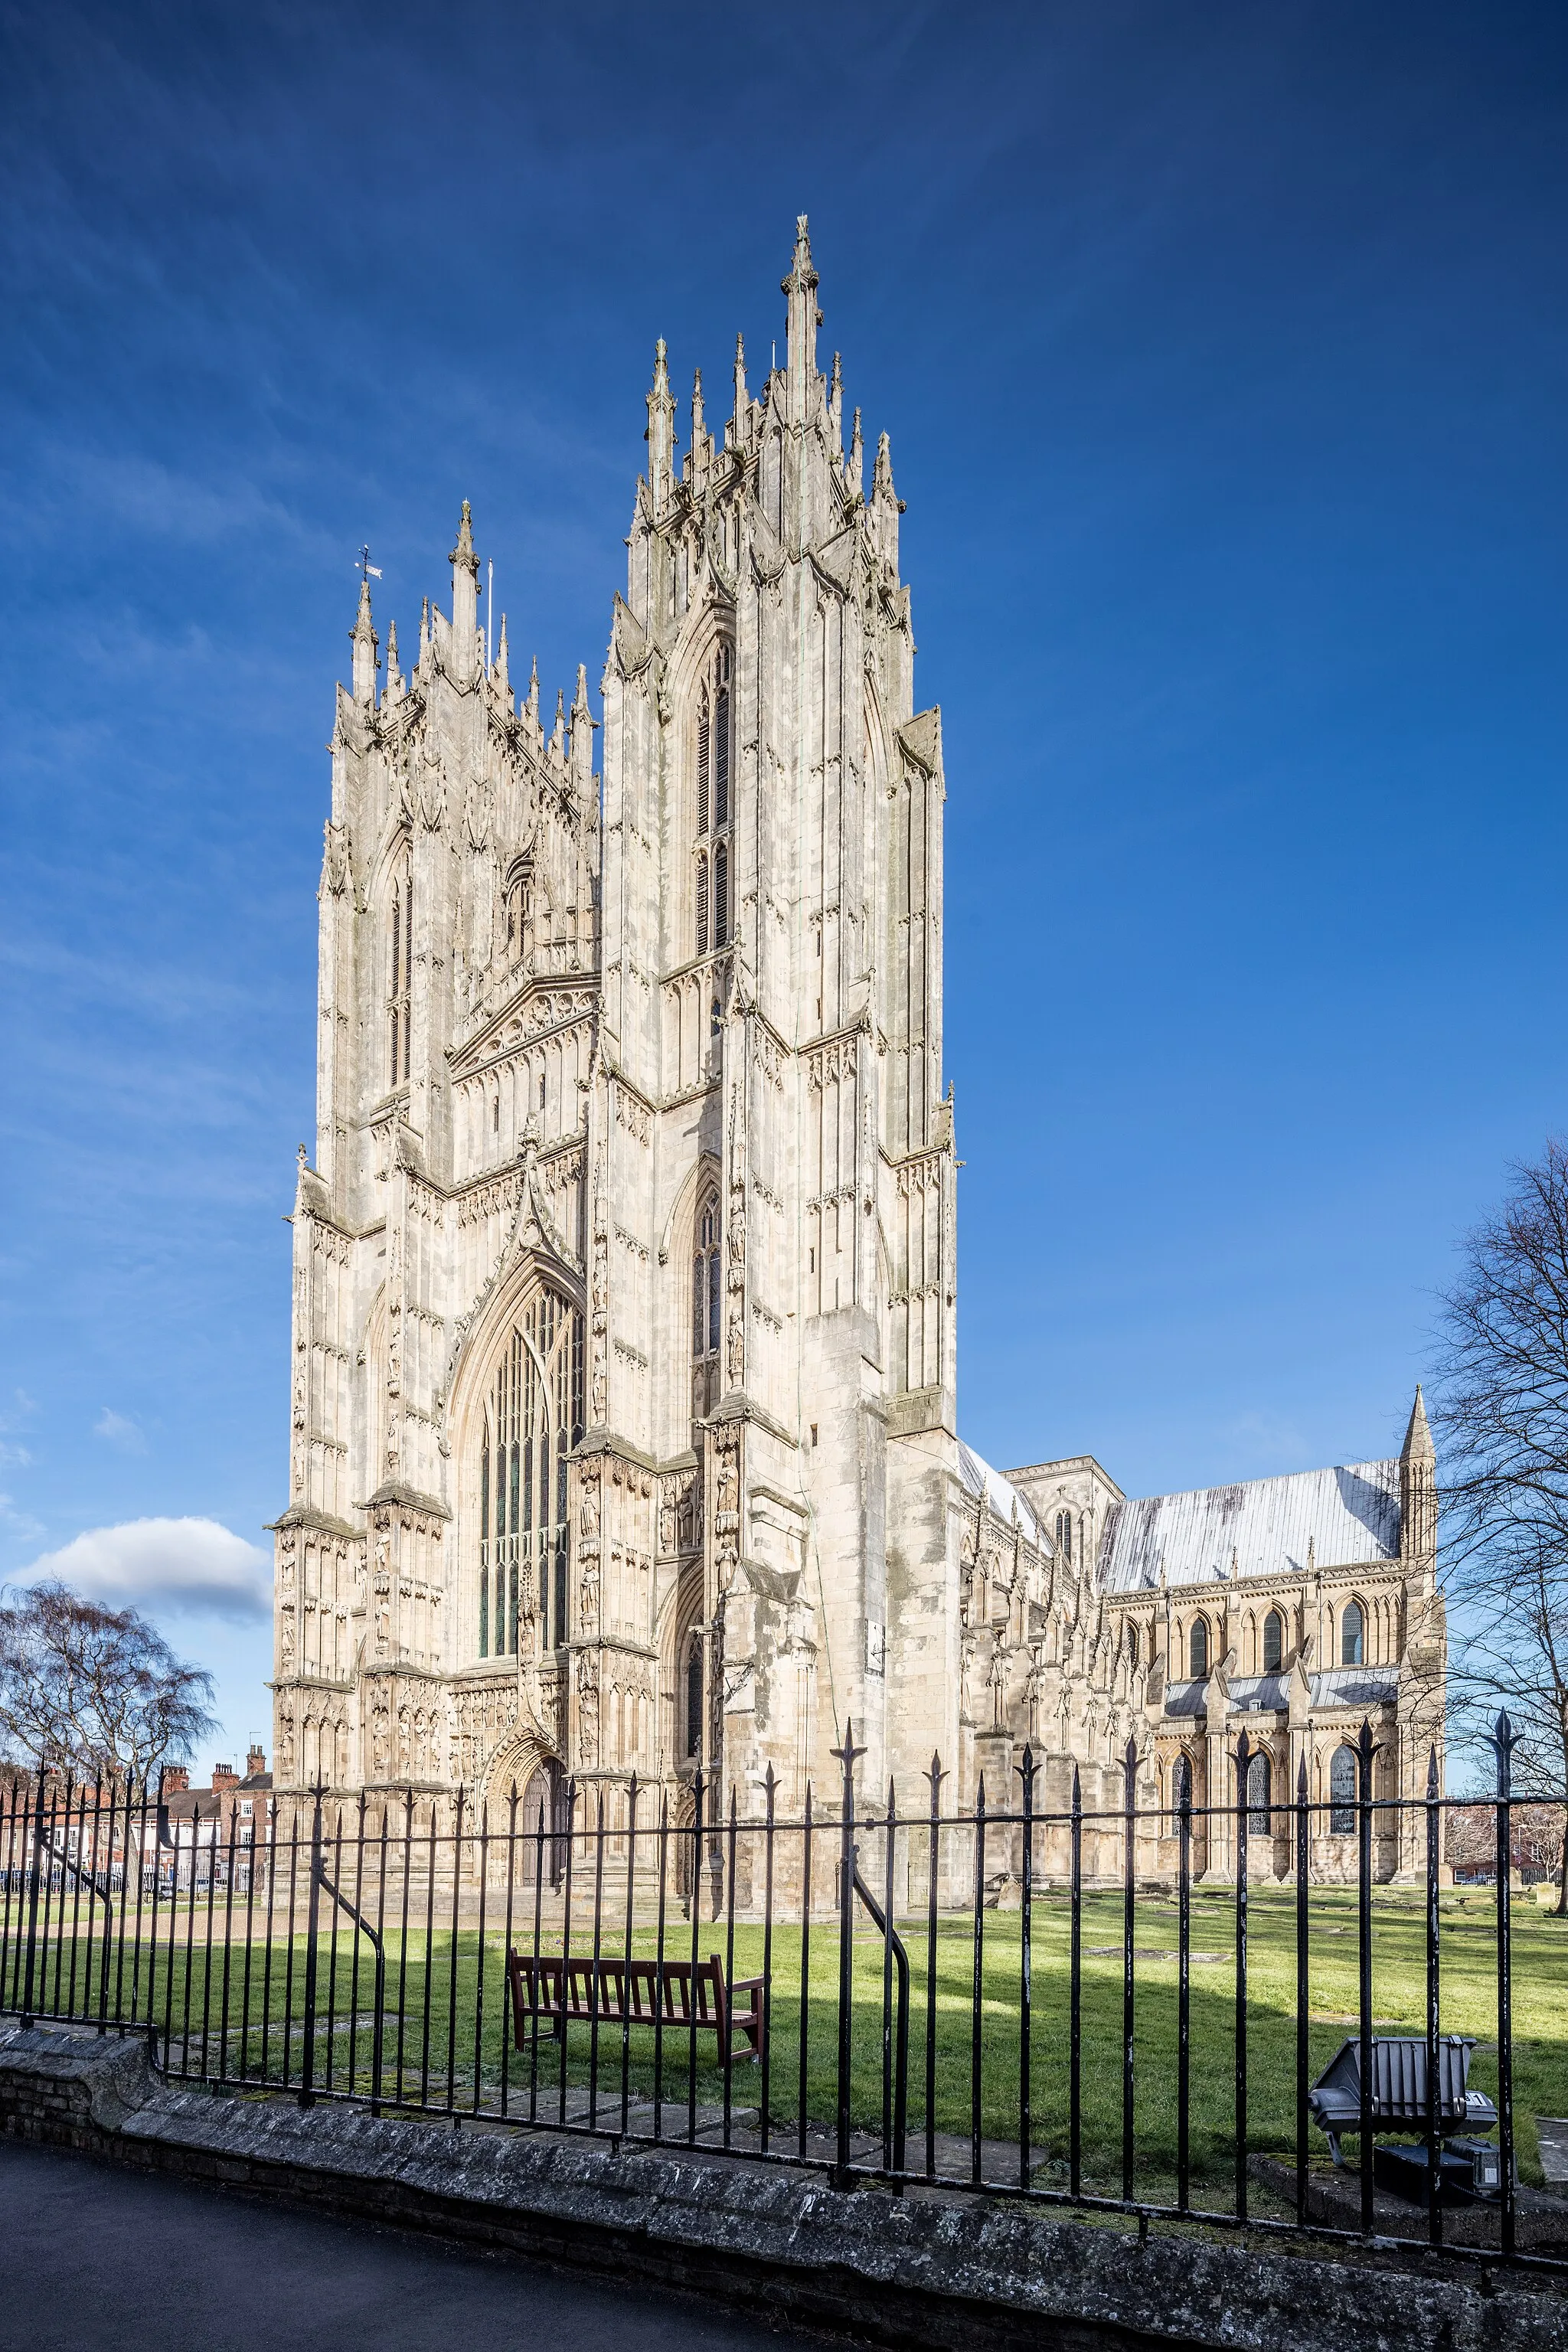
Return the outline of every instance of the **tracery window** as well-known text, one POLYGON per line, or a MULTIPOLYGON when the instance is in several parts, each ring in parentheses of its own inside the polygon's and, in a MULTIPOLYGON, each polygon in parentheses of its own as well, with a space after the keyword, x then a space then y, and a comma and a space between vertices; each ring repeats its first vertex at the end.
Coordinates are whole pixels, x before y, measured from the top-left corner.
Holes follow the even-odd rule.
POLYGON ((1194 1620, 1190 1630, 1188 1647, 1189 1679, 1201 1680, 1207 1675, 1209 1669, 1209 1640, 1206 1621, 1201 1616, 1194 1620))
POLYGON ((720 1200, 716 1186, 707 1193, 699 1210, 693 1261, 693 1299, 692 1355, 699 1360, 719 1354, 721 1312, 721 1273, 720 1258, 720 1200))
POLYGON ((1263 1629, 1262 1655, 1262 1670, 1267 1673, 1278 1673, 1282 1664, 1284 1643, 1283 1619, 1278 1611, 1271 1610, 1266 1617, 1263 1629))
POLYGON ((1361 1666, 1363 1663, 1364 1635, 1364 1613, 1359 1601, 1351 1601, 1342 1612, 1341 1622, 1341 1664, 1361 1666))
POLYGON ((1246 1794, 1248 1833, 1268 1835, 1272 1833, 1270 1760, 1267 1753, 1260 1751, 1250 1757, 1247 1764, 1246 1794))
POLYGON ((695 867, 696 946, 699 955, 727 945, 731 925, 730 877, 731 763, 731 654, 729 646, 720 646, 699 692, 694 747, 696 864, 695 867))
POLYGON ((394 1087, 409 1079, 411 1062, 411 974, 413 935, 413 885, 411 872, 405 863, 393 881, 390 917, 388 1009, 390 1037, 390 1085, 394 1087))
POLYGON ((1178 1812, 1191 1806, 1193 1791, 1192 1768, 1190 1759, 1184 1753, 1178 1757, 1173 1780, 1172 1799, 1173 1809, 1178 1812))
POLYGON ((1055 1541, 1057 1551, 1065 1564, 1070 1565, 1072 1558, 1072 1516, 1070 1511, 1062 1510, 1056 1513, 1055 1527, 1055 1541))
POLYGON ((1356 1825, 1355 1805, 1357 1791, 1358 1758, 1351 1746, 1341 1744, 1330 1763, 1330 1832, 1335 1835, 1353 1834, 1356 1825))
POLYGON ((583 1318, 579 1308, 552 1290, 542 1286, 530 1299, 503 1348, 484 1411, 479 1459, 480 1507, 478 1644, 479 1657, 517 1654, 520 1623, 536 1623, 541 1651, 557 1650, 568 1637, 568 1454, 583 1434, 583 1318))

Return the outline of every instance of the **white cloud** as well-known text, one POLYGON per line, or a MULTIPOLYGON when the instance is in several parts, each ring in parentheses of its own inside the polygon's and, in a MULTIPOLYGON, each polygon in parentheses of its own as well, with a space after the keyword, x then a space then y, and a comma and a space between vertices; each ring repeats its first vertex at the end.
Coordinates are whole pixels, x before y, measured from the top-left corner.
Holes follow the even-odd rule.
POLYGON ((84 1596, 114 1606, 249 1620, 267 1617, 271 1608, 271 1565, 264 1553, 211 1518, 188 1517, 145 1518, 84 1532, 60 1549, 38 1558, 20 1574, 24 1582, 57 1578, 84 1596))
POLYGON ((93 1433, 128 1453, 144 1453, 146 1449, 145 1440, 138 1424, 132 1418, 120 1414, 105 1404, 93 1428, 93 1433))
POLYGON ((10 1494, 0 1493, 0 1528, 6 1529, 21 1542, 30 1542, 35 1540, 44 1533, 43 1524, 17 1507, 10 1494))

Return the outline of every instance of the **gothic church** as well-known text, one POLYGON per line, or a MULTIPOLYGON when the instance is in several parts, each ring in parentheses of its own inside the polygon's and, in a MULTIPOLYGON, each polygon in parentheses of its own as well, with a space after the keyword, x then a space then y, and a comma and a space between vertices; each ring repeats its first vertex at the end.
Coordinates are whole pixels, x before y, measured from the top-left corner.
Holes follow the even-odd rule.
MULTIPOLYGON (((427 604, 408 677, 389 625, 384 663, 365 580, 331 740, 331 796, 321 882, 315 1164, 301 1148, 294 1210, 289 1497, 276 1527, 275 1744, 280 1786, 416 1789, 556 1806, 563 1774, 603 1790, 613 1820, 632 1772, 686 1805, 699 1768, 715 1802, 755 1811, 771 1765, 784 1809, 833 1786, 829 1753, 852 1718, 867 1786, 915 1789, 939 1749, 960 1802, 1033 1743, 1055 1802, 1077 1763, 1089 1801, 1121 1802, 1121 1754, 1137 1738, 1152 1799, 1228 1797, 1226 1750, 1244 1717, 1278 1802, 1303 1761, 1325 1803, 1342 1787, 1346 1733, 1372 1712, 1389 1789, 1425 1786, 1426 1742, 1441 1739, 1443 1620, 1436 1586, 1433 1453, 1418 1398, 1402 1459, 1131 1503, 1089 1456, 997 1475, 957 1435, 954 1111, 942 1075, 943 751, 939 711, 916 709, 910 609, 888 436, 868 463, 858 409, 846 434, 839 364, 819 365, 817 279, 803 218, 787 278, 784 359, 752 394, 738 341, 727 415, 710 430, 699 376, 683 450, 661 342, 596 721, 583 667, 547 726, 535 677, 517 699, 505 639, 479 627, 479 561, 466 502, 452 554, 451 613, 427 604)), ((1200 1861, 1223 1874, 1223 1832, 1200 1861)))

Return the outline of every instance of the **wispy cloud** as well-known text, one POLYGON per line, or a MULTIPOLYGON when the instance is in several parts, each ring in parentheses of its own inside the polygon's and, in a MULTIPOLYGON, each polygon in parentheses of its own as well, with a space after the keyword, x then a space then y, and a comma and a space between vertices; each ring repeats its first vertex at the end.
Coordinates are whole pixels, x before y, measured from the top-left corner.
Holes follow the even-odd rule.
POLYGON ((132 1606, 177 1614, 202 1614, 250 1622, 267 1617, 271 1606, 270 1566, 265 1554, 213 1519, 191 1517, 144 1518, 83 1532, 60 1549, 38 1557, 20 1575, 22 1583, 57 1578, 84 1596, 116 1607, 132 1606))
POLYGON ((35 1541, 45 1532, 42 1524, 30 1515, 17 1507, 10 1495, 0 1492, 0 1528, 6 1530, 18 1540, 25 1543, 35 1541))
POLYGON ((133 1418, 120 1413, 105 1404, 93 1426, 93 1434, 128 1454, 142 1454, 146 1452, 146 1440, 140 1426, 133 1418))

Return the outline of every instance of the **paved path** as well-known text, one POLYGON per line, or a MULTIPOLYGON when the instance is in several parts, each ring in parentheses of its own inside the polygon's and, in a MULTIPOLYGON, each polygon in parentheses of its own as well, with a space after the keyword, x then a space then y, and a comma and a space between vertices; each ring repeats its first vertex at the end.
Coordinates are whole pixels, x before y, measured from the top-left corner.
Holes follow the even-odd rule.
POLYGON ((638 2352, 755 2352, 812 2338, 783 2337, 761 2323, 705 2312, 694 2303, 566 2278, 509 2258, 485 2259, 351 2221, 320 2218, 166 2179, 136 2175, 80 2157, 0 2140, 0 2346, 4 2352, 594 2352, 635 2339, 638 2352))

